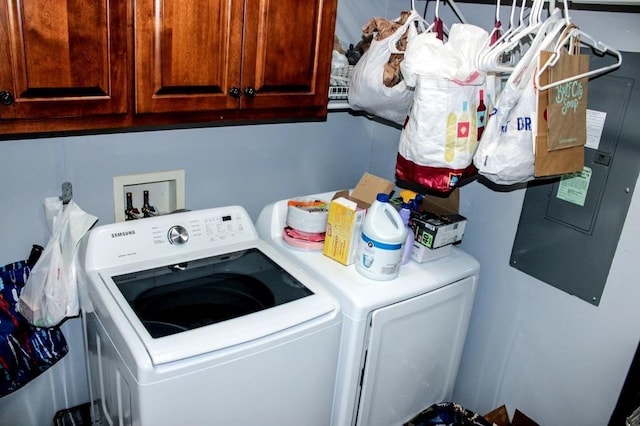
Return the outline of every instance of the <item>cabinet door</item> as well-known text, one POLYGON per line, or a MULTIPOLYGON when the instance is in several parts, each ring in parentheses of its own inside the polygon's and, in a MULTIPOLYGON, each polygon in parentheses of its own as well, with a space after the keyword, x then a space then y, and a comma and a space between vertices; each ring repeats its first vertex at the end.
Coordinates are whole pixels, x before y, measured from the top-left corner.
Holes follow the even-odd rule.
POLYGON ((368 346, 362 379, 356 425, 378 426, 401 425, 425 408, 436 402, 449 401, 453 391, 467 331, 477 283, 477 276, 472 276, 419 296, 375 310, 371 315, 368 346))
POLYGON ((242 77, 242 108, 274 108, 326 106, 327 101, 337 2, 333 0, 312 0, 301 2, 297 0, 246 0, 245 31, 242 77))
POLYGON ((237 88, 239 93, 242 40, 243 2, 238 0, 140 0, 135 2, 135 51, 136 113, 161 112, 202 111, 228 109, 238 109, 239 99, 229 94, 230 89, 237 88))
POLYGON ((0 0, 0 110, 0 119, 10 119, 89 116, 102 114, 123 113, 127 111, 126 48, 126 13, 125 2, 113 0, 76 0, 58 1, 36 0, 0 0))

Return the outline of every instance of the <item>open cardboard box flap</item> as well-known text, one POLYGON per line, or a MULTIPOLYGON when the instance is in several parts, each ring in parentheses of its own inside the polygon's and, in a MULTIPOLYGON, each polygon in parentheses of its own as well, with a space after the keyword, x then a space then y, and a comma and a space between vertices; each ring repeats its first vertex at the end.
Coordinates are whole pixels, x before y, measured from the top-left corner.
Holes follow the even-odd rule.
MULTIPOLYGON (((409 223, 414 233, 415 241, 429 249, 437 249, 445 246, 449 244, 458 244, 462 239, 466 225, 466 218, 458 213, 459 209, 459 191, 456 187, 446 198, 433 195, 425 195, 419 207, 419 211, 412 211, 409 223)), ((428 253, 420 247, 414 247, 415 257, 413 259, 419 262, 427 258, 431 258, 436 253, 428 253)), ((395 199, 396 207, 399 208, 397 203, 399 199, 395 199)))
POLYGON ((389 194, 393 191, 394 187, 393 183, 383 178, 367 173, 365 173, 356 186, 353 191, 345 190, 337 192, 332 199, 345 198, 356 203, 360 209, 367 209, 375 200, 378 193, 384 193, 389 194))
POLYGON ((424 198, 421 204, 421 210, 440 215, 458 214, 459 210, 459 200, 460 196, 458 187, 450 193, 448 197, 441 197, 430 195, 424 195, 424 198))

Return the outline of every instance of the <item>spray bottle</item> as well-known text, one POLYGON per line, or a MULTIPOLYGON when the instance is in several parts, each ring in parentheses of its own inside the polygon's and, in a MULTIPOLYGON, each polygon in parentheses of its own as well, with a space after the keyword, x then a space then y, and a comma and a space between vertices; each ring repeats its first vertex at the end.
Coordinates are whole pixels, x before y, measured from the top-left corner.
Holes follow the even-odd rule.
POLYGON ((400 194, 403 201, 399 212, 404 225, 407 229, 407 237, 403 247, 403 253, 401 262, 402 266, 410 261, 413 247, 413 243, 415 236, 412 228, 410 227, 409 222, 411 211, 413 205, 419 194, 409 190, 404 190, 400 192, 400 194))

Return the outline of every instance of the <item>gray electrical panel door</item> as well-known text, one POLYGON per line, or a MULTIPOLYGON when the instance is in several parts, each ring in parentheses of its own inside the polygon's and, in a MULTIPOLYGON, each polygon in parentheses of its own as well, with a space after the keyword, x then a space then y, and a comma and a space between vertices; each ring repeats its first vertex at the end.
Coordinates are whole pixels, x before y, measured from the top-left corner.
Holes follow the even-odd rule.
MULTIPOLYGON (((595 305, 599 305, 640 169, 640 53, 624 53, 621 67, 610 73, 590 79, 588 90, 588 135, 603 133, 594 147, 585 149, 585 167, 582 173, 551 179, 530 182, 527 188, 510 261, 512 266, 546 283, 595 305)), ((601 57, 591 54, 590 70, 612 63, 612 56, 601 57)))

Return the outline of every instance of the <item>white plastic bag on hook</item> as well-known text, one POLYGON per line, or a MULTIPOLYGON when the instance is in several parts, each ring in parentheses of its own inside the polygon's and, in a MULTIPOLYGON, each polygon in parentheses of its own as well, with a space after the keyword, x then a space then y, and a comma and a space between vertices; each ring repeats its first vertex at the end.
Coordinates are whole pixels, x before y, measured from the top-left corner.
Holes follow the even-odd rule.
POLYGON ((507 81, 497 101, 494 113, 489 119, 473 158, 473 162, 480 174, 497 184, 508 185, 527 182, 534 179, 534 159, 533 132, 535 128, 537 115, 536 104, 537 94, 534 82, 534 78, 540 51, 550 45, 564 26, 560 11, 555 9, 551 16, 542 24, 529 49, 517 65, 507 81))
POLYGON ((414 101, 407 120, 401 133, 396 164, 396 178, 400 181, 416 184, 432 192, 449 193, 464 179, 476 171, 469 168, 485 122, 483 113, 487 108, 489 96, 495 100, 494 84, 489 84, 485 74, 476 70, 474 58, 487 41, 488 33, 481 28, 470 24, 453 24, 446 44, 433 33, 423 33, 417 36, 408 47, 401 68, 408 85, 415 85, 414 101))
POLYGON ((79 301, 76 275, 75 254, 78 242, 97 221, 97 217, 86 213, 72 200, 65 207, 61 204, 57 214, 53 217, 52 234, 40 257, 33 268, 29 277, 21 293, 17 309, 32 325, 40 327, 51 327, 57 325, 66 317, 79 315, 79 301))
POLYGON ((507 185, 525 182, 533 179, 534 171, 533 130, 536 111, 536 93, 533 82, 533 74, 528 79, 525 89, 521 92, 517 92, 506 86, 499 97, 504 101, 496 110, 496 114, 490 118, 474 157, 474 164, 481 174, 496 184, 507 185), (507 107, 506 97, 512 97, 513 107, 507 107))
POLYGON ((349 106, 353 109, 363 111, 375 116, 400 124, 404 122, 413 99, 414 92, 408 89, 403 79, 390 88, 383 83, 384 68, 390 58, 391 54, 404 54, 395 48, 396 44, 407 31, 408 45, 412 37, 417 36, 416 22, 421 21, 422 17, 413 9, 402 26, 401 26, 390 36, 380 40, 373 39, 369 48, 355 65, 351 77, 349 86, 348 99, 349 106))

